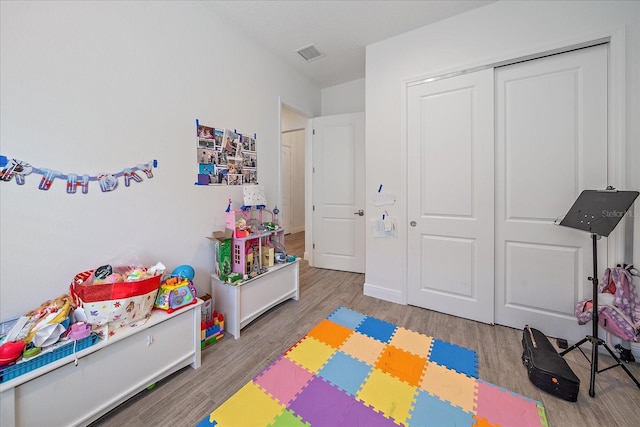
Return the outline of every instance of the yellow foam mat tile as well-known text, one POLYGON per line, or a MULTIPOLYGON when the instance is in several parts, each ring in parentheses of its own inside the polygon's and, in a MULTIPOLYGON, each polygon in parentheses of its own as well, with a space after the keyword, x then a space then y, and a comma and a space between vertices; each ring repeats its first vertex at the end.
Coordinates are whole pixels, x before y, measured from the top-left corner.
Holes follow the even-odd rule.
POLYGON ((386 344, 357 332, 356 332, 349 336, 339 349, 355 358, 360 360, 370 365, 374 365, 382 352, 386 346, 386 344))
POLYGON ((445 400, 467 412, 474 413, 477 390, 477 385, 476 380, 465 375, 441 366, 435 363, 429 363, 426 369, 421 383, 419 388, 443 400, 445 400))
POLYGON ((317 374, 321 368, 325 365, 336 349, 312 337, 307 336, 287 352, 285 357, 302 367, 313 373, 317 374))
POLYGON ((209 419, 210 423, 217 422, 216 427, 225 427, 229 426, 238 427, 262 427, 271 424, 277 416, 281 414, 284 408, 251 381, 244 386, 235 394, 210 414, 209 419))
POLYGON ((432 337, 400 327, 396 331, 389 344, 410 353, 423 357, 428 357, 432 344, 432 337))
POLYGON ((358 392, 356 398, 374 410, 382 414, 388 418, 392 418, 398 423, 406 424, 410 412, 414 406, 417 389, 402 381, 374 368, 358 392))

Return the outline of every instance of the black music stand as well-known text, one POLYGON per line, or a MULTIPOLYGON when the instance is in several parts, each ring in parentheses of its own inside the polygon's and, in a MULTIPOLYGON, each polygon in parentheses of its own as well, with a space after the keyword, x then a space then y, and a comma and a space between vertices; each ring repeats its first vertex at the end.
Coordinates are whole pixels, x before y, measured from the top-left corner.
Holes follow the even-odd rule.
POLYGON ((594 398, 595 394, 594 386, 596 374, 618 366, 622 367, 627 374, 640 389, 640 383, 610 348, 605 341, 598 337, 598 283, 597 260, 597 239, 601 236, 607 237, 613 231, 640 193, 636 191, 618 191, 609 186, 606 190, 587 190, 583 191, 560 223, 560 225, 585 231, 591 233, 593 249, 593 276, 588 278, 592 283, 592 298, 593 302, 592 321, 592 335, 589 335, 559 354, 562 356, 577 348, 591 364, 591 371, 589 395, 594 398), (598 371, 598 346, 603 346, 617 363, 598 371), (592 346, 592 353, 590 361, 580 346, 589 341, 592 346))

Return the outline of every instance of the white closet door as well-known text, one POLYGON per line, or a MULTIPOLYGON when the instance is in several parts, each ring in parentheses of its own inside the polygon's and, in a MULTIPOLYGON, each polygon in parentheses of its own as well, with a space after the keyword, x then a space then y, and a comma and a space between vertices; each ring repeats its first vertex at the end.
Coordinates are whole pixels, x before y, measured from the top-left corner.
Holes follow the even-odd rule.
POLYGON ((415 305, 491 324, 494 318, 494 147, 493 69, 421 84, 409 87, 407 100, 408 164, 408 303, 415 305))
MULTIPOLYGON (((573 309, 577 301, 591 295, 591 283, 587 279, 593 272, 591 242, 589 233, 555 225, 553 220, 566 213, 582 190, 604 188, 607 184, 607 45, 603 45, 529 61, 496 69, 496 319, 496 323, 517 328, 529 323, 549 335, 576 341, 584 337, 588 327, 578 328, 573 309)), ((599 273, 607 264, 606 238, 599 242, 599 273)))

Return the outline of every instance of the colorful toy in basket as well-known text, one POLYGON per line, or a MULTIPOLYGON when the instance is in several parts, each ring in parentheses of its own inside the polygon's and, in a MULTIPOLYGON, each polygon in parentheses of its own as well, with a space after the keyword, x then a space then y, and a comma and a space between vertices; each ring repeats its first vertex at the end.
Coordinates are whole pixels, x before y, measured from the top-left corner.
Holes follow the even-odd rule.
MULTIPOLYGON (((165 267, 160 262, 154 266, 148 268, 137 266, 104 266, 77 274, 70 286, 70 293, 76 305, 84 310, 87 323, 91 324, 94 329, 108 325, 112 330, 146 320, 150 314, 154 304, 165 267)), ((105 332, 111 334, 111 330, 105 332)))
POLYGON ((18 338, 23 340, 27 344, 31 342, 37 347, 45 347, 56 343, 66 330, 69 325, 69 316, 73 308, 73 303, 71 298, 68 294, 64 294, 52 300, 45 301, 37 308, 26 313, 27 321, 25 328, 18 334, 18 338))
POLYGON ((178 267, 172 272, 171 277, 164 281, 161 285, 155 301, 154 307, 171 313, 183 307, 197 303, 197 292, 192 282, 194 275, 193 267, 184 265, 178 267))

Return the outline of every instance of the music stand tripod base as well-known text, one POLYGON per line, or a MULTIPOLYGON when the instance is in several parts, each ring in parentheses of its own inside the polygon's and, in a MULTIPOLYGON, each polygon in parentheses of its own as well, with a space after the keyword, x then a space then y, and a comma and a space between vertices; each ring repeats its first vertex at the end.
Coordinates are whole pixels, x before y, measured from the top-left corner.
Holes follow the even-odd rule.
POLYGON ((613 231, 640 193, 636 191, 619 191, 609 188, 603 191, 595 190, 586 190, 582 192, 560 224, 561 225, 591 233, 593 253, 593 276, 588 278, 592 283, 592 298, 593 302, 592 317, 592 335, 589 335, 559 354, 563 356, 577 348, 590 363, 591 369, 589 395, 595 398, 595 382, 596 374, 620 366, 640 389, 640 383, 611 349, 604 340, 600 339, 598 335, 598 282, 597 259, 597 241, 600 236, 607 237, 613 231), (598 349, 601 345, 612 356, 616 363, 603 369, 598 370, 598 349), (579 346, 589 341, 592 346, 591 361, 579 346))

